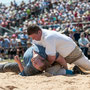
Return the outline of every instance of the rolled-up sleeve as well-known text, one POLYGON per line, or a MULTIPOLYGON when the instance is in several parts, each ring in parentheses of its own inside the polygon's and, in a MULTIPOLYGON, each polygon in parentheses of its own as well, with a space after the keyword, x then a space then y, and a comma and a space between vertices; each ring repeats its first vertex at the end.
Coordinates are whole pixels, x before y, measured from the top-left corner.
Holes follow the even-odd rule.
POLYGON ((46 46, 46 50, 45 51, 47 55, 51 55, 52 56, 56 55, 56 47, 55 40, 50 38, 46 38, 45 41, 46 45, 44 46, 46 46))
POLYGON ((24 71, 23 69, 23 71, 18 74, 22 76, 27 76, 24 71))

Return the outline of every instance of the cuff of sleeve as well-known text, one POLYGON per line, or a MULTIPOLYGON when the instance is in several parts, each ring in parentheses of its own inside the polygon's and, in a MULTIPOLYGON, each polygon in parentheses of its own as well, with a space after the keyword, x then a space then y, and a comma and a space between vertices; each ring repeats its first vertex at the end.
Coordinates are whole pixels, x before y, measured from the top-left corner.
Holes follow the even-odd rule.
POLYGON ((73 75, 73 72, 70 70, 66 70, 66 74, 69 75, 67 74, 72 75, 73 75))
POLYGON ((60 53, 56 53, 56 59, 55 60, 58 58, 59 54, 60 53))
POLYGON ((19 75, 24 76, 26 76, 25 71, 24 73, 24 69, 23 71, 19 73, 19 75))

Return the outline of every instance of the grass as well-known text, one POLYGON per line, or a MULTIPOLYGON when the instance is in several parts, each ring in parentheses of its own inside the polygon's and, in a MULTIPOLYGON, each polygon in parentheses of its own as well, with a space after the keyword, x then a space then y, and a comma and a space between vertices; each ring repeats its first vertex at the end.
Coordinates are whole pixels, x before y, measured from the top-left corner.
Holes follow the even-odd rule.
MULTIPOLYGON (((2 61, 0 61, 0 63, 10 62, 11 63, 15 62, 14 59, 6 59, 2 61)), ((23 61, 21 58, 21 63, 23 61)))
POLYGON ((5 59, 7 60, 0 61, 0 63, 11 62, 15 62, 14 59, 10 60, 11 59, 5 59))

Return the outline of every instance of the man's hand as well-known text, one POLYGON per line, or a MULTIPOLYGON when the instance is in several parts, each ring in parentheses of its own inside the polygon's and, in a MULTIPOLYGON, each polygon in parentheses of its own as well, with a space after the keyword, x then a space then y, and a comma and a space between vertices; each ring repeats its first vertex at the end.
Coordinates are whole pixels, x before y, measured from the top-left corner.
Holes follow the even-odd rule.
POLYGON ((15 62, 17 62, 19 64, 21 62, 19 56, 17 54, 14 58, 15 62))
POLYGON ((87 44, 86 47, 89 48, 90 44, 87 44))
POLYGON ((14 58, 14 59, 18 64, 19 68, 21 72, 25 69, 24 68, 18 55, 17 54, 14 58))
POLYGON ((63 66, 65 69, 68 69, 67 63, 65 59, 64 60, 64 56, 63 58, 60 54, 56 60, 56 62, 63 66))

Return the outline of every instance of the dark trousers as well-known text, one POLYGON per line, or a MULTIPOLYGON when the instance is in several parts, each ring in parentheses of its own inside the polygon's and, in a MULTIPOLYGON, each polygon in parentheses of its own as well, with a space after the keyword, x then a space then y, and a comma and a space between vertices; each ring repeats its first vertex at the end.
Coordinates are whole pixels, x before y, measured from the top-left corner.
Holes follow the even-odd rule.
POLYGON ((86 57, 88 57, 88 48, 86 47, 85 47, 81 48, 81 49, 86 57))

